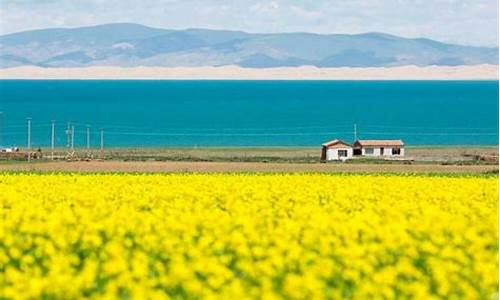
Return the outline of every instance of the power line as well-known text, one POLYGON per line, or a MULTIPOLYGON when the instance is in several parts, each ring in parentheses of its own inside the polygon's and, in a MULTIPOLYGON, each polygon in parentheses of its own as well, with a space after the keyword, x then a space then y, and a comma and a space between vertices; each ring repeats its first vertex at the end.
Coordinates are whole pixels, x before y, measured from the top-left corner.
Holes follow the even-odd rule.
MULTIPOLYGON (((339 136, 341 138, 345 138, 354 134, 354 140, 358 139, 359 130, 357 122, 348 126, 336 124, 329 126, 306 126, 284 127, 268 127, 254 128, 250 127, 232 128, 202 128, 198 129, 192 128, 161 128, 134 126, 129 126, 121 128, 141 129, 145 130, 116 130, 105 133, 117 137, 113 140, 118 141, 120 136, 124 136, 123 141, 127 143, 125 136, 150 137, 148 141, 153 141, 155 137, 205 137, 214 139, 228 137, 258 137, 262 138, 271 137, 297 137, 304 136, 316 139, 339 136), (312 130, 315 128, 323 128, 326 130, 312 130), (287 129, 288 132, 280 132, 287 129)), ((421 127, 399 126, 369 125, 363 125, 363 130, 369 129, 361 134, 367 136, 398 136, 398 138, 408 139, 413 137, 426 136, 445 137, 460 136, 464 137, 469 136, 490 136, 495 137, 500 134, 495 129, 484 127, 421 127), (446 128, 457 130, 461 128, 466 130, 451 132, 444 129, 446 128), (409 130, 394 130, 398 128, 406 128, 409 130)), ((45 137, 47 132, 45 128, 51 127, 51 134, 50 147, 54 152, 56 135, 55 121, 52 120, 46 124, 33 124, 31 118, 27 118, 28 126, 28 136, 27 147, 31 152, 33 137, 42 136, 42 129, 45 137)), ((86 134, 86 148, 90 149, 91 138, 90 123, 85 124, 87 130, 76 130, 75 126, 79 127, 78 122, 68 122, 66 131, 67 139, 67 147, 74 151, 75 143, 75 134, 86 134)), ((0 111, 0 142, 15 140, 22 143, 22 138, 18 138, 27 131, 15 130, 22 127, 14 125, 6 126, 2 121, 2 115, 0 111), (4 136, 10 137, 4 140, 4 136)), ((104 148, 104 131, 100 129, 100 150, 104 148)), ((131 144, 137 139, 130 138, 131 144)))
MULTIPOLYGON (((201 133, 159 132, 112 132, 106 132, 110 135, 151 136, 211 136, 215 137, 220 136, 287 136, 330 135, 335 136, 333 135, 353 134, 353 131, 348 131, 308 132, 282 133, 226 133, 222 132, 218 133, 201 133)), ((438 135, 449 136, 464 136, 471 135, 469 136, 479 135, 490 136, 499 135, 499 132, 391 132, 385 131, 383 132, 363 131, 362 135, 404 135, 408 136, 417 135, 427 135, 431 136, 433 135, 440 136, 438 135)), ((88 131, 76 130, 71 125, 69 132, 69 141, 70 139, 69 148, 71 145, 73 134, 87 134, 88 131)), ((26 131, 4 131, 1 133, 5 136, 22 136, 26 131)), ((31 131, 33 133, 33 127, 31 131)))
POLYGON ((393 128, 397 129, 401 128, 408 129, 439 129, 443 130, 447 129, 468 130, 493 130, 498 128, 492 127, 437 127, 417 126, 401 126, 371 125, 364 125, 363 123, 363 127, 372 128, 393 128))
MULTIPOLYGON (((229 127, 215 128, 202 128, 172 127, 171 125, 163 127, 159 126, 120 126, 106 125, 105 127, 109 129, 141 129, 145 130, 154 129, 170 130, 199 131, 249 131, 253 130, 258 131, 286 130, 303 129, 324 129, 345 128, 349 128, 353 125, 324 126, 306 126, 284 127, 259 127, 249 127, 233 128, 229 127)), ((82 123, 72 123, 78 125, 85 125, 82 123)))
MULTIPOLYGON (((297 128, 322 128, 339 127, 337 126, 346 127, 352 127, 352 122, 347 121, 344 123, 339 123, 326 126, 323 124, 317 124, 319 123, 314 124, 308 123, 302 126, 291 126, 297 128)), ((97 125, 108 128, 119 127, 137 127, 136 125, 132 126, 128 123, 114 123, 107 122, 93 121, 92 124, 97 125)), ((166 127, 171 128, 169 127, 175 126, 176 123, 163 123, 155 122, 154 124, 148 125, 148 128, 157 127, 166 127)), ((72 122, 78 125, 84 125, 88 124, 88 120, 80 121, 72 122)), ((196 127, 184 128, 186 129, 201 130, 206 129, 205 125, 204 127, 196 127)), ((272 129, 279 129, 285 127, 273 127, 275 128, 269 127, 272 129)), ((277 121, 276 118, 272 120, 277 121)), ((287 123, 286 122, 279 122, 281 123, 287 123)), ((254 128, 248 128, 251 129, 256 129, 254 128)), ((290 128, 289 126, 285 128, 290 128)), ((238 127, 238 129, 242 127, 238 127)), ((257 128, 263 128, 259 127, 257 128)))
POLYGON ((363 134, 374 135, 405 135, 410 136, 414 135, 414 136, 418 135, 437 136, 466 136, 470 135, 472 136, 483 135, 487 136, 488 135, 499 135, 499 133, 498 132, 494 133, 469 133, 471 132, 465 133, 445 133, 441 132, 435 133, 407 132, 363 132, 363 134))
MULTIPOLYGON (((117 123, 92 122, 92 124, 97 125, 101 124, 103 127, 115 129, 155 129, 189 131, 250 131, 248 130, 263 131, 305 129, 321 129, 352 128, 352 124, 334 124, 326 126, 302 126, 268 127, 223 127, 219 128, 195 127, 173 127, 173 124, 156 124, 149 126, 134 126, 121 123, 118 125, 113 125, 117 123)), ((494 127, 439 127, 417 126, 404 126, 382 125, 360 124, 365 128, 384 128, 403 129, 401 128, 410 129, 426 129, 433 130, 431 129, 451 130, 455 129, 458 130, 494 130, 498 128, 494 127)), ((21 128, 26 125, 10 125, 4 124, 3 128, 21 128)), ((71 124, 83 126, 87 126, 90 123, 76 122, 71 122, 71 124)), ((48 124, 34 124, 33 127, 46 127, 51 126, 48 124)))
MULTIPOLYGON (((25 128, 26 126, 26 124, 22 125, 16 126, 2 126, 3 129, 16 128, 25 128)), ((33 128, 38 127, 46 127, 50 125, 38 125, 32 124, 32 126, 33 128)))
POLYGON ((349 131, 344 132, 326 132, 304 133, 156 133, 134 132, 107 132, 108 135, 121 135, 144 136, 209 136, 213 137, 222 136, 298 136, 321 135, 349 134, 353 133, 349 131))
MULTIPOLYGON (((143 136, 211 136, 215 137, 220 136, 299 136, 322 135, 329 135, 352 134, 352 132, 323 132, 301 133, 156 133, 134 132, 107 132, 107 134, 112 135, 120 135, 143 136)), ((433 135, 440 136, 440 135, 447 136, 445 135, 452 136, 483 135, 497 135, 500 133, 441 133, 443 132, 438 133, 400 132, 363 132, 363 134, 372 135, 411 135, 426 135, 433 136, 433 135)))

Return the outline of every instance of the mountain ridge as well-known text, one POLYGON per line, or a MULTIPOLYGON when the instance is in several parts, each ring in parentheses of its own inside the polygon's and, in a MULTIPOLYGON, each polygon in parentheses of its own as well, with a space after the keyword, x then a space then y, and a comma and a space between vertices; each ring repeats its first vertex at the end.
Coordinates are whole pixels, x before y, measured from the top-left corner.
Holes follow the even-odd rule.
POLYGON ((40 29, 9 34, 0 36, 0 68, 6 68, 27 65, 42 67, 69 67, 114 66, 128 67, 143 66, 174 67, 190 67, 234 65, 252 68, 289 67, 308 65, 324 68, 329 67, 389 67, 410 65, 423 66, 437 65, 448 66, 490 64, 498 65, 498 47, 488 47, 466 46, 444 43, 426 38, 406 38, 379 32, 370 32, 358 34, 324 34, 301 32, 271 33, 251 33, 239 31, 192 28, 178 30, 155 28, 133 23, 112 23, 93 26, 73 28, 56 28, 40 29))

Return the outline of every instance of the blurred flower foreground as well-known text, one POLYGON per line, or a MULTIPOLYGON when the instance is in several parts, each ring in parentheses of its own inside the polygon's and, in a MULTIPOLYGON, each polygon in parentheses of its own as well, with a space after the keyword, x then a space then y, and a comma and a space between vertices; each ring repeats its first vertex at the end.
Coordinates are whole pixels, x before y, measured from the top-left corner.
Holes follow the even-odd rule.
POLYGON ((259 174, 10 174, 0 174, 0 299, 321 299, 492 299, 498 292, 498 177, 389 175, 259 174))

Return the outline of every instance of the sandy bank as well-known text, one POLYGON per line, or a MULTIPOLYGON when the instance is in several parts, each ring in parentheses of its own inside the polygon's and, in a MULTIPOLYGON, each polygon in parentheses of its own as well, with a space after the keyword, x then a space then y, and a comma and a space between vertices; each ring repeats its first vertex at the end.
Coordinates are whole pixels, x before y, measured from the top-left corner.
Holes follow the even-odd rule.
POLYGON ((219 79, 250 80, 254 79, 271 80, 287 79, 294 80, 417 80, 479 80, 498 79, 498 65, 477 65, 475 66, 430 66, 426 67, 408 66, 385 68, 319 68, 311 66, 280 68, 254 69, 235 66, 211 67, 177 67, 173 68, 157 67, 136 67, 130 68, 101 66, 97 67, 73 68, 45 68, 28 66, 0 69, 0 79, 150 79, 154 80, 167 79, 219 79))

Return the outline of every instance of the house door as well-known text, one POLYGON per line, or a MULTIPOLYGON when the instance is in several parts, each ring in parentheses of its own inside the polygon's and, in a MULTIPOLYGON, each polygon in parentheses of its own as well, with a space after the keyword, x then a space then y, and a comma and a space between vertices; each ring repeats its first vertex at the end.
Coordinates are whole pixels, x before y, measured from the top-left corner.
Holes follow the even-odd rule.
POLYGON ((380 148, 380 155, 384 155, 384 148, 382 148, 384 147, 380 148))

